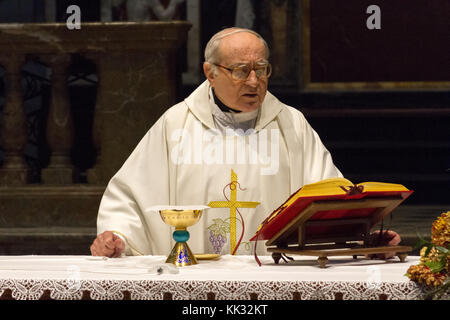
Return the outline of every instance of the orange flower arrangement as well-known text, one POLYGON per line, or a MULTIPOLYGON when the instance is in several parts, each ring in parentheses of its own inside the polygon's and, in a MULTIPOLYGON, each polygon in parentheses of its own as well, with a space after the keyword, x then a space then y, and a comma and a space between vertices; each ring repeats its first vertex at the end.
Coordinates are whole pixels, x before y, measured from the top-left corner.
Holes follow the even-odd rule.
POLYGON ((431 242, 421 239, 417 247, 421 248, 420 253, 421 258, 419 265, 410 266, 406 274, 410 279, 429 287, 436 288, 426 297, 439 298, 443 294, 449 291, 450 285, 450 253, 450 211, 441 214, 441 216, 436 219, 432 226, 431 233, 431 242))

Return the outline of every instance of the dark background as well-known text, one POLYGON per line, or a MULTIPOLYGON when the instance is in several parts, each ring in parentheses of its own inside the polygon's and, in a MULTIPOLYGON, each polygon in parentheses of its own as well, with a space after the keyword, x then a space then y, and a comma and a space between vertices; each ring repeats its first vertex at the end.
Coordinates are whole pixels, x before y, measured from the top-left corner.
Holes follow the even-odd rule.
POLYGON ((433 0, 428 1, 418 0, 398 1, 380 0, 375 2, 368 0, 347 0, 344 7, 340 0, 319 0, 311 2, 311 54, 312 82, 384 81, 450 81, 450 60, 449 56, 450 48, 450 2, 433 0), (381 29, 369 31, 366 27, 366 21, 363 14, 371 4, 377 4, 381 9, 381 29))
MULTIPOLYGON (((271 32, 269 5, 286 3, 289 9, 288 22, 289 29, 286 55, 287 73, 273 75, 269 88, 280 100, 302 111, 333 155, 334 161, 346 177, 355 182, 372 180, 401 183, 416 191, 407 203, 430 204, 450 204, 450 91, 438 89, 422 90, 418 89, 379 91, 332 91, 308 92, 301 90, 300 82, 302 49, 301 38, 301 1, 253 1, 256 16, 254 29, 262 34, 271 47, 277 36, 271 32)), ((445 0, 377 1, 355 0, 343 2, 338 0, 313 0, 311 4, 311 59, 312 81, 411 81, 448 80, 450 75, 449 58, 449 16, 450 2, 445 0), (367 32, 364 20, 357 19, 370 3, 382 6, 382 30, 367 32), (354 27, 362 22, 362 28, 354 27)), ((75 122, 77 127, 73 156, 74 163, 81 173, 91 166, 95 157, 90 138, 86 133, 92 124, 90 119, 95 102, 95 83, 90 87, 70 87, 75 122)), ((203 49, 211 35, 234 24, 236 0, 201 0, 201 45, 203 49)), ((1 0, 0 5, 0 22, 41 22, 45 20, 44 2, 37 0, 1 0)), ((73 4, 81 6, 82 22, 100 21, 100 1, 78 0, 57 0, 57 21, 67 20, 66 7, 73 4)), ((39 183, 39 169, 49 164, 44 137, 39 134, 39 121, 36 138, 30 141, 27 150, 31 165, 37 169, 34 182, 39 183)), ((44 115, 48 104, 49 84, 44 82, 40 84, 41 93, 25 104, 40 107, 44 115)), ((180 83, 177 100, 184 98, 202 81, 198 83, 180 83)), ((96 74, 94 69, 81 62, 72 67, 72 73, 96 74)), ((186 71, 186 46, 179 51, 179 73, 186 71)), ((43 67, 30 67, 33 72, 44 75, 43 67)), ((185 3, 180 11, 181 18, 186 15, 185 3)), ((38 113, 34 113, 36 119, 43 119, 38 113)), ((83 174, 78 181, 83 182, 83 174)))

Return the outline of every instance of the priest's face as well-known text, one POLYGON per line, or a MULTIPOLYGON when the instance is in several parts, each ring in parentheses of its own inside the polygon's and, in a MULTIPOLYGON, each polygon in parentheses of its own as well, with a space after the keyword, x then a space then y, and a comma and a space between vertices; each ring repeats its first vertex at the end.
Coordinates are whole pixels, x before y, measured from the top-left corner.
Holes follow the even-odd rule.
POLYGON ((245 112, 256 110, 261 106, 267 90, 268 78, 260 69, 269 63, 266 58, 266 50, 262 40, 250 33, 246 32, 240 32, 222 38, 219 47, 219 63, 216 64, 216 72, 214 72, 214 67, 209 63, 205 62, 204 67, 204 72, 214 90, 217 97, 228 107, 245 112), (246 74, 250 68, 251 70, 247 77, 242 77, 246 74))

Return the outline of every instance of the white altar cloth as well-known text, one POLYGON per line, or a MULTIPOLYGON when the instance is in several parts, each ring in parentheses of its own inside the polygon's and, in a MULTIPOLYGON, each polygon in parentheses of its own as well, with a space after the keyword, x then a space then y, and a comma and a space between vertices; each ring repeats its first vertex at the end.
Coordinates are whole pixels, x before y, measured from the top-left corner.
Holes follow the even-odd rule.
MULTIPOLYGON (((178 273, 165 272, 156 274, 154 266, 164 266, 165 256, 126 257, 111 259, 87 256, 0 256, 0 297, 7 297, 15 299, 39 299, 43 297, 54 299, 83 299, 87 297, 91 299, 215 299, 241 300, 250 299, 266 300, 281 299, 285 300, 304 299, 422 299, 424 293, 421 287, 407 278, 405 274, 410 265, 417 264, 420 257, 409 256, 403 264, 396 258, 386 261, 347 257, 329 257, 327 268, 323 269, 319 268, 316 257, 293 256, 296 260, 276 265, 270 256, 259 256, 263 266, 258 266, 253 256, 237 256, 225 255, 216 260, 202 260, 196 265, 178 268, 178 273)), ((162 271, 171 271, 167 267, 162 271)))

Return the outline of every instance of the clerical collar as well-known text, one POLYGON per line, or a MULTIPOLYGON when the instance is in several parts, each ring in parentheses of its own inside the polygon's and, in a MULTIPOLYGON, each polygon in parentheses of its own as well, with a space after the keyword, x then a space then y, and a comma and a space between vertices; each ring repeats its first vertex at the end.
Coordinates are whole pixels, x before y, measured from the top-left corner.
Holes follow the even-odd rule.
POLYGON ((215 95, 214 88, 211 89, 212 93, 215 104, 217 105, 222 112, 228 112, 239 113, 242 111, 234 109, 227 106, 215 95))

